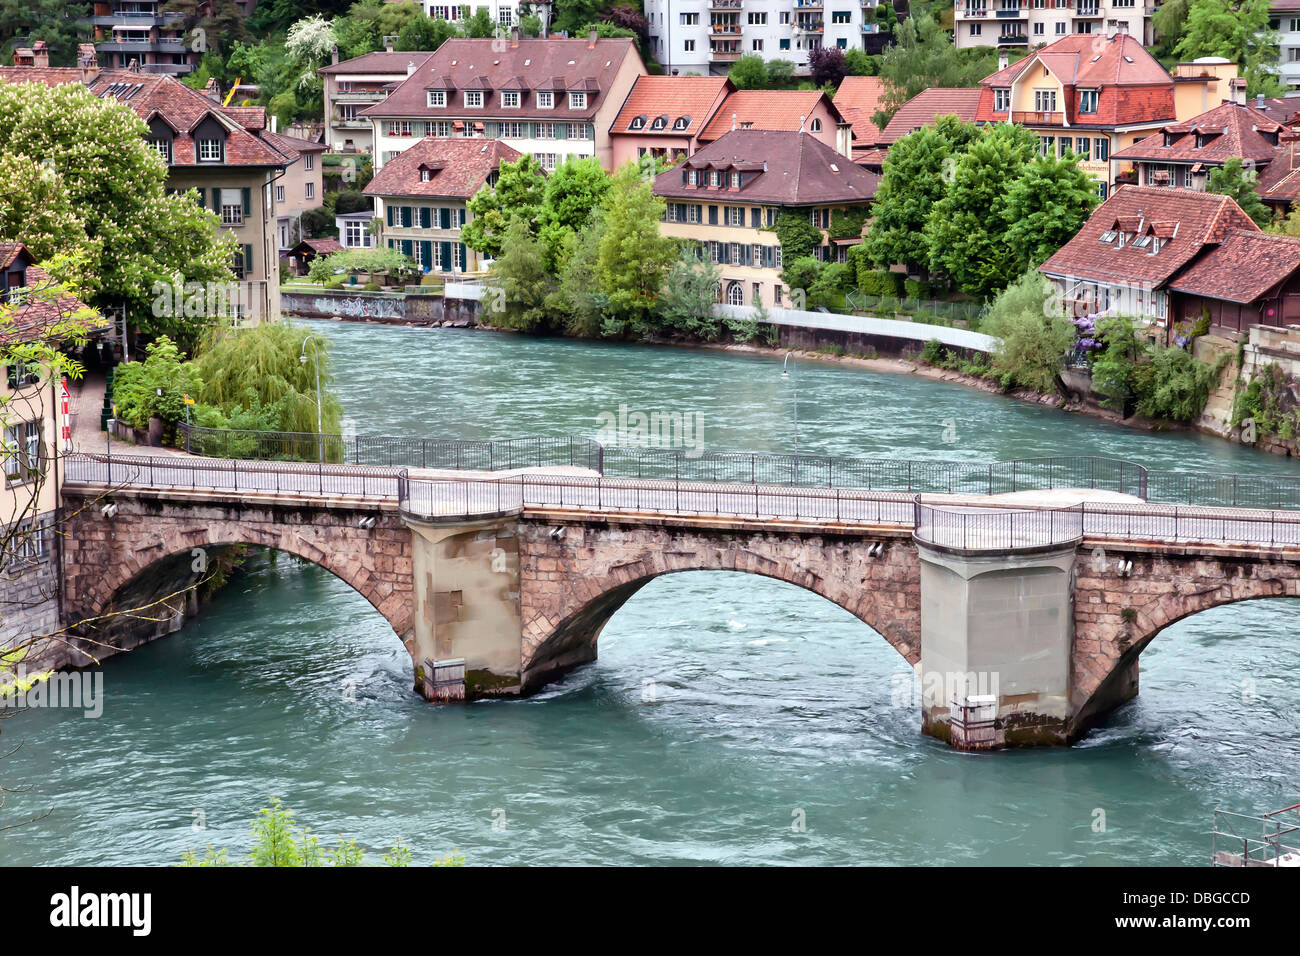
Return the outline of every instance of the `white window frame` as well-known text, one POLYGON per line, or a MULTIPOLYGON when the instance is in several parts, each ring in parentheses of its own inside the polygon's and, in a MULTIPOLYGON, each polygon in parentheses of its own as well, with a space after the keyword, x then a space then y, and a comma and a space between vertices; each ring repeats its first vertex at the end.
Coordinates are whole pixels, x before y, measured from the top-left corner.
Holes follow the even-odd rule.
POLYGON ((221 140, 218 138, 211 138, 198 140, 198 158, 200 162, 221 162, 222 156, 221 140))
POLYGON ((480 90, 465 90, 463 93, 463 104, 465 108, 472 109, 482 109, 484 104, 484 91, 480 90))
POLYGON ((426 93, 426 106, 429 108, 445 108, 447 104, 447 92, 444 90, 428 90, 426 93))
POLYGON ((521 102, 521 95, 519 90, 506 90, 501 92, 501 107, 504 109, 519 109, 521 102))
POLYGON ((545 90, 537 92, 535 97, 536 101, 536 107, 540 109, 550 109, 554 108, 554 95, 553 91, 545 90))
POLYGON ((586 109, 588 102, 587 97, 588 95, 586 91, 569 91, 568 95, 569 109, 586 109))

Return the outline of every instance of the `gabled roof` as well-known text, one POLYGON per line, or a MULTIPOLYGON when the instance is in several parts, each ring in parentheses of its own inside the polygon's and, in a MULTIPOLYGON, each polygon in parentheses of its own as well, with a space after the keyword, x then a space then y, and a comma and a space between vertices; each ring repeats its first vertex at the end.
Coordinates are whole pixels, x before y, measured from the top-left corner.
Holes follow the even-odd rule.
POLYGON ((1021 79, 1029 80, 1046 70, 1063 85, 1065 102, 1057 106, 1071 126, 1100 127, 1137 125, 1174 119, 1174 79, 1143 47, 1138 39, 1126 32, 1107 36, 1096 34, 1074 34, 1065 36, 980 81, 982 94, 976 119, 983 123, 1007 120, 1007 113, 993 111, 995 88, 1008 88, 1021 79), (1096 113, 1076 114, 1077 90, 1094 89, 1099 91, 1096 113))
POLYGON ((799 91, 737 90, 727 96, 700 135, 701 142, 715 141, 733 129, 733 121, 737 128, 744 128, 746 123, 750 129, 798 132, 803 122, 805 130, 819 106, 825 105, 835 122, 841 122, 842 118, 830 98, 818 90, 799 91))
POLYGON ((1085 279, 1102 283, 1126 285, 1148 283, 1154 289, 1160 288, 1206 249, 1223 241, 1234 230, 1259 233, 1259 228, 1230 197, 1178 188, 1121 185, 1093 213, 1077 234, 1038 269, 1048 275, 1085 279), (1153 243, 1137 246, 1132 239, 1163 234, 1160 250, 1152 254, 1153 243), (1117 235, 1103 241, 1104 236, 1122 231, 1129 234, 1121 247, 1117 235))
POLYGON ((19 242, 6 241, 0 243, 0 270, 6 269, 11 265, 21 256, 25 258, 29 265, 32 260, 23 243, 19 242))
POLYGON ((317 72, 323 74, 391 74, 405 76, 410 63, 414 62, 418 70, 433 53, 429 52, 402 52, 386 50, 368 53, 358 57, 320 67, 317 72))
POLYGON ((502 141, 479 138, 446 138, 426 137, 400 153, 384 165, 362 192, 367 196, 427 197, 469 199, 483 186, 489 175, 498 169, 502 161, 514 162, 523 155, 502 141), (428 182, 421 181, 421 168, 432 174, 428 182))
POLYGON ((301 254, 308 251, 320 256, 324 256, 343 250, 344 246, 335 238, 328 237, 324 238, 316 238, 304 239, 290 250, 290 254, 301 254))
POLYGON ((1248 160, 1261 167, 1271 162, 1277 152, 1276 141, 1284 126, 1251 108, 1228 102, 1184 122, 1168 126, 1135 144, 1113 154, 1112 159, 1184 162, 1200 162, 1220 166, 1232 157, 1248 160), (1198 137, 1210 136, 1203 146, 1197 147, 1198 137), (1171 140, 1170 145, 1164 145, 1167 134, 1171 140))
POLYGON ((1260 174, 1255 190, 1265 202, 1276 203, 1290 203, 1300 198, 1300 132, 1289 130, 1281 134, 1279 145, 1274 158, 1260 174))
MULTIPOLYGON (((22 342, 38 338, 44 330, 88 308, 81 300, 73 296, 61 296, 56 300, 29 298, 13 310, 0 334, 0 343, 15 338, 22 342)), ((50 286, 52 280, 44 270, 32 264, 32 257, 22 242, 2 242, 0 246, 0 269, 7 269, 21 258, 25 268, 24 287, 37 293, 50 286)), ((106 324, 100 315, 96 314, 84 324, 88 330, 103 328, 106 324)))
POLYGON ((1257 231, 1233 230, 1218 247, 1208 252, 1169 286, 1175 291, 1244 304, 1254 302, 1300 270, 1300 239, 1257 231))
POLYGON ((959 119, 969 122, 975 119, 977 106, 980 100, 981 90, 977 88, 929 88, 903 104, 895 114, 879 137, 879 143, 883 145, 891 144, 916 129, 934 124, 937 116, 956 115, 959 119))
POLYGON ((292 161, 296 161, 302 153, 323 153, 327 148, 324 144, 268 131, 264 131, 261 135, 263 139, 269 142, 280 152, 292 161))
POLYGON ((871 122, 871 118, 880 108, 886 89, 880 77, 866 76, 846 76, 842 80, 833 98, 833 103, 847 121, 852 125, 854 138, 860 145, 872 145, 878 142, 883 131, 871 122))
POLYGON ((620 68, 629 57, 634 57, 640 74, 645 70, 632 38, 604 39, 524 39, 504 45, 496 39, 453 38, 444 42, 413 74, 401 81, 385 100, 358 112, 367 117, 434 118, 464 118, 468 113, 476 118, 553 120, 591 119, 599 109, 620 68), (500 101, 503 84, 518 78, 529 88, 521 94, 519 107, 503 108, 500 101), (462 106, 462 91, 484 90, 484 105, 471 111, 462 106), (428 107, 427 90, 449 90, 446 107, 428 107), (536 90, 557 91, 554 108, 537 108, 536 90), (586 107, 571 109, 568 97, 558 92, 588 92, 586 107))
POLYGON ((703 147, 676 167, 655 176, 654 191, 657 195, 706 202, 741 202, 799 206, 840 204, 864 204, 874 197, 880 176, 863 169, 809 133, 771 130, 746 129, 728 132, 716 141, 703 147), (684 181, 684 172, 691 169, 704 170, 740 171, 750 174, 741 189, 687 186, 684 181))
POLYGON ((13 83, 26 82, 40 83, 52 87, 70 83, 83 83, 83 71, 79 68, 68 67, 4 66, 0 68, 0 80, 13 83))
POLYGON ((725 76, 710 77, 642 75, 637 78, 610 130, 614 134, 638 134, 698 136, 733 87, 725 76), (652 130, 653 120, 660 115, 668 117, 666 129, 652 130), (673 128, 678 117, 688 117, 689 123, 684 130, 673 128), (632 129, 632 123, 639 117, 644 117, 641 129, 632 129))

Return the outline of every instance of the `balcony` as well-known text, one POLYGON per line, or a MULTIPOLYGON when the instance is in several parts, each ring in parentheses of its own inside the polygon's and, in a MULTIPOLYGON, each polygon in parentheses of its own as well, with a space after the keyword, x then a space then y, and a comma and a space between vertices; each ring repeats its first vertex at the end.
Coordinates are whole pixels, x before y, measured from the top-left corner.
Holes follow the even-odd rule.
POLYGON ((1044 125, 1059 126, 1063 125, 1063 113, 1059 111, 1012 111, 1011 118, 1013 123, 1031 126, 1040 126, 1044 125))
POLYGON ((794 26, 795 32, 814 33, 820 34, 824 31, 824 21, 820 19, 814 20, 809 19, 797 21, 794 26))
POLYGON ((363 103, 371 104, 385 99, 387 94, 384 90, 364 91, 357 91, 338 91, 331 96, 332 101, 344 103, 363 103))
POLYGON ((1076 12, 1075 16, 1079 18, 1098 18, 1102 17, 1101 7, 1097 4, 1090 4, 1080 3, 1076 12))
POLYGON ((711 0, 709 5, 711 10, 737 10, 742 8, 743 4, 743 0, 711 0))
POLYGON ((715 62, 731 62, 739 59, 742 53, 737 49, 711 49, 711 59, 715 62))
POLYGON ((824 7, 824 0, 795 0, 794 5, 796 9, 807 9, 811 8, 820 9, 824 7))
POLYGON ((976 18, 983 18, 988 16, 988 12, 987 8, 980 8, 978 9, 970 9, 963 11, 959 10, 957 15, 961 17, 976 18))
POLYGON ((1019 7, 1010 9, 999 9, 994 12, 997 19, 1027 19, 1027 13, 1019 7))
POLYGON ((741 36, 741 25, 737 22, 724 23, 711 23, 711 31, 714 35, 725 36, 741 36))
POLYGON ((997 44, 999 47, 1012 46, 1028 46, 1028 37, 1023 35, 1004 35, 997 38, 997 44))

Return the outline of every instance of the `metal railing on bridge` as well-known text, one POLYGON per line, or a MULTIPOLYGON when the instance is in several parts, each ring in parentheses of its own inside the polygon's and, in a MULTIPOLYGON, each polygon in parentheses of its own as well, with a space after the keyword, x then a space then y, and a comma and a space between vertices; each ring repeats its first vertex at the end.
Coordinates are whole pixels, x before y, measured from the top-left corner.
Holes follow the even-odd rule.
POLYGON ((913 535, 921 543, 958 551, 1017 551, 1076 544, 1084 537, 1085 511, 1083 506, 1061 509, 1025 510, 991 509, 959 509, 925 505, 918 494, 914 499, 913 535))

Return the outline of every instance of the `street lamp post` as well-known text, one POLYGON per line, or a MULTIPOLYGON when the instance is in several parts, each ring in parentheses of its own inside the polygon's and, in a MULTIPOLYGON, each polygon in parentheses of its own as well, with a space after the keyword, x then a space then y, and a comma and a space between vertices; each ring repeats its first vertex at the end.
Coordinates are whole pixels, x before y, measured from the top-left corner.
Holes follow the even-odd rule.
POLYGON ((793 388, 794 408, 794 445, 796 460, 798 453, 798 416, 797 393, 797 377, 792 376, 789 369, 789 358, 791 353, 788 350, 783 363, 782 378, 790 380, 793 388))
POLYGON ((315 362, 315 374, 316 386, 315 393, 318 416, 318 446, 319 462, 323 463, 324 454, 323 449, 323 418, 320 387, 319 366, 319 352, 314 336, 308 336, 304 340, 300 357, 300 363, 307 363, 306 348, 309 343, 312 345, 315 362))

